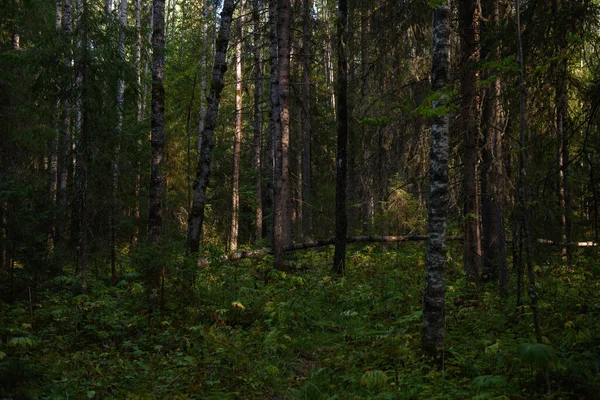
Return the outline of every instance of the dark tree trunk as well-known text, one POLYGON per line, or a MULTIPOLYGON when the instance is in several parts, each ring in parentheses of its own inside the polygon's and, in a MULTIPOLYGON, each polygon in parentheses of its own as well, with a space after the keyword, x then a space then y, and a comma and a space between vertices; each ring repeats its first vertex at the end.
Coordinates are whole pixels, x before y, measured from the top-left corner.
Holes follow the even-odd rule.
POLYGON ((278 60, 277 19, 277 0, 269 0, 268 6, 269 30, 269 45, 270 67, 269 90, 269 108, 268 129, 267 154, 267 171, 266 196, 264 209, 265 221, 265 235, 274 242, 274 210, 275 202, 274 198, 275 182, 275 142, 277 135, 278 128, 277 124, 279 112, 279 93, 278 60))
POLYGON ((243 102, 242 92, 243 88, 242 77, 242 51, 243 29, 243 17, 245 10, 245 0, 241 0, 239 18, 236 25, 236 30, 239 36, 235 49, 235 77, 236 81, 235 92, 235 128, 233 146, 233 162, 232 185, 232 208, 231 225, 229 245, 229 250, 233 251, 237 250, 239 230, 239 204, 240 200, 239 191, 241 144, 243 134, 242 130, 243 116, 242 106, 243 102))
POLYGON ((234 0, 225 0, 221 14, 221 22, 216 42, 215 53, 215 59, 209 96, 207 100, 207 112, 202 140, 201 157, 197 167, 194 185, 194 192, 191 210, 188 221, 187 244, 187 253, 198 253, 204 217, 204 211, 207 200, 207 190, 209 183, 212 151, 214 147, 214 133, 217 120, 219 104, 224 83, 224 75, 227 69, 226 54, 229 42, 232 17, 236 4, 234 0))
MULTIPOLYGON (((481 191, 483 247, 483 277, 485 281, 500 280, 500 292, 506 296, 506 289, 508 269, 506 255, 502 207, 503 182, 502 125, 500 118, 500 79, 496 76, 485 90, 484 97, 481 129, 483 138, 481 177, 481 191)), ((484 0, 483 5, 483 10, 485 21, 483 25, 484 39, 482 49, 482 57, 489 63, 498 61, 498 50, 496 29, 499 23, 499 7, 498 0, 484 0)), ((490 79, 494 72, 489 69, 483 72, 486 79, 490 79)))
POLYGON ((304 0, 304 17, 302 42, 303 56, 302 62, 303 88, 302 121, 303 135, 302 172, 302 232, 304 238, 311 238, 312 215, 311 211, 312 203, 311 195, 312 183, 311 154, 312 119, 311 110, 311 92, 310 43, 312 20, 312 0, 304 0))
POLYGON ((468 282, 478 283, 481 266, 481 246, 478 220, 477 183, 477 178, 476 174, 478 157, 477 139, 478 133, 477 123, 479 114, 476 88, 477 76, 476 63, 479 57, 476 43, 478 39, 478 23, 475 12, 476 8, 475 0, 460 0, 459 5, 459 21, 461 56, 461 128, 463 132, 464 160, 463 185, 463 223, 464 237, 463 256, 466 278, 468 282))
POLYGON ((290 187, 289 176, 289 85, 290 63, 290 0, 279 0, 277 14, 278 62, 277 66, 279 102, 278 113, 275 117, 275 137, 274 198, 274 231, 273 235, 274 263, 275 268, 282 269, 284 259, 283 246, 291 243, 290 187))
MULTIPOLYGON (((149 190, 149 210, 148 237, 151 242, 156 243, 161 239, 163 219, 164 175, 162 168, 164 159, 164 144, 165 130, 164 111, 165 107, 164 76, 165 49, 164 28, 165 20, 164 15, 165 7, 164 0, 153 0, 152 71, 152 83, 151 124, 151 143, 152 155, 151 176, 149 190)), ((158 287, 161 277, 157 275, 153 277, 154 286, 158 287)))
POLYGON ((258 243, 262 238, 263 222, 262 193, 261 153, 262 142, 261 140, 262 132, 261 127, 262 113, 261 100, 262 82, 263 80, 260 61, 260 17, 259 0, 252 0, 253 39, 254 63, 253 69, 254 87, 254 109, 253 128, 254 132, 252 148, 252 163, 255 174, 255 239, 258 243))
POLYGON ((337 145, 336 168, 336 207, 335 246, 333 270, 338 274, 343 274, 345 269, 347 222, 346 207, 347 163, 348 119, 347 80, 348 67, 347 54, 347 43, 348 5, 347 0, 339 0, 337 28, 338 66, 337 87, 337 145))
MULTIPOLYGON (((424 321, 422 343, 423 349, 427 354, 436 355, 444 347, 445 311, 445 299, 444 276, 446 252, 446 236, 448 177, 449 123, 449 116, 445 115, 432 117, 430 160, 430 195, 428 232, 429 238, 427 252, 427 268, 425 282, 423 317, 424 321)), ((449 4, 445 2, 435 7, 433 24, 434 30, 432 61, 432 90, 441 94, 440 99, 433 104, 434 108, 443 107, 448 100, 443 91, 448 82, 450 39, 450 24, 451 12, 449 4)))

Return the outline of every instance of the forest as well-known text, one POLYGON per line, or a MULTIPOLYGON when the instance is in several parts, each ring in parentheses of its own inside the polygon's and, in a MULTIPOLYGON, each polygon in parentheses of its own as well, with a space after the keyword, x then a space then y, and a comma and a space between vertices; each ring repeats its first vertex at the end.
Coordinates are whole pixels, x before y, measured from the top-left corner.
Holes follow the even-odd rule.
POLYGON ((0 2, 0 399, 597 399, 600 388, 600 0, 7 0, 0 2))

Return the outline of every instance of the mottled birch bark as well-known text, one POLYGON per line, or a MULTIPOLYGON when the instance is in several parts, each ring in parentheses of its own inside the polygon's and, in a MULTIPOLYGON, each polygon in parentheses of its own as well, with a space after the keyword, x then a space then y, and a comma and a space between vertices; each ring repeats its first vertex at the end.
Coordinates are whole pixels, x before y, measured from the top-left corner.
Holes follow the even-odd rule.
POLYGON ((235 128, 233 146, 233 162, 232 185, 232 211, 231 226, 229 246, 230 251, 237 251, 239 228, 239 203, 240 199, 239 194, 240 162, 241 150, 243 115, 242 105, 243 107, 242 56, 243 24, 243 17, 245 10, 245 0, 240 0, 240 15, 236 25, 236 30, 239 36, 235 48, 235 66, 236 70, 235 75, 236 82, 235 97, 235 128))
POLYGON ((260 7, 259 0, 252 0, 253 41, 254 63, 253 69, 254 89, 254 101, 253 110, 254 114, 253 121, 253 129, 254 133, 252 147, 252 163, 255 174, 254 180, 255 192, 255 239, 258 243, 262 238, 263 222, 262 193, 261 149, 262 145, 261 113, 262 114, 261 100, 262 82, 263 80, 260 59, 261 52, 260 49, 260 7))
POLYGON ((304 17, 302 37, 302 51, 303 55, 302 62, 303 90, 302 116, 303 146, 301 172, 302 170, 302 233, 304 238, 310 238, 312 234, 311 227, 312 226, 311 199, 312 178, 311 159, 311 146, 312 126, 311 103, 311 77, 310 40, 312 32, 311 28, 312 24, 312 0, 304 0, 304 17))
MULTIPOLYGON (((449 117, 444 110, 441 115, 432 117, 429 180, 430 178, 430 197, 428 230, 427 267, 424 293, 423 324, 423 334, 422 341, 423 349, 427 354, 436 355, 444 346, 445 312, 444 289, 444 278, 446 251, 446 236, 448 177, 449 125, 449 117)), ((440 93, 440 99, 433 102, 433 109, 446 106, 448 100, 444 92, 448 81, 449 63, 451 10, 449 4, 445 2, 435 7, 433 25, 434 32, 432 58, 432 91, 440 93)))
POLYGON ((459 23, 461 58, 460 79, 461 103, 461 116, 460 121, 463 134, 463 158, 464 162, 463 177, 463 228, 464 232, 463 259, 467 282, 478 283, 481 266, 481 244, 478 220, 477 181, 476 173, 478 158, 478 148, 477 144, 478 136, 478 98, 476 90, 477 76, 476 64, 478 60, 477 35, 476 5, 474 0, 459 0, 459 23))
POLYGON ((343 274, 345 270, 346 242, 347 226, 346 203, 347 168, 348 117, 347 82, 348 65, 347 56, 347 43, 348 5, 347 0, 339 0, 338 7, 337 32, 338 63, 337 80, 337 143, 336 166, 336 197, 335 242, 333 271, 338 274, 343 274))
POLYGON ((124 79, 125 51, 125 42, 127 23, 127 0, 120 0, 120 32, 118 48, 120 65, 119 78, 117 83, 116 110, 117 119, 114 131, 114 140, 113 157, 111 162, 112 182, 112 196, 110 216, 110 237, 111 259, 111 278, 114 285, 116 281, 116 220, 118 212, 118 198, 119 172, 120 144, 123 126, 125 83, 124 79))
MULTIPOLYGON (((163 218, 163 200, 165 187, 163 170, 164 152, 165 122, 164 118, 165 102, 164 80, 165 46, 164 28, 165 24, 165 5, 164 0, 153 0, 153 10, 152 14, 153 22, 152 47, 151 124, 151 173, 149 189, 148 239, 153 243, 159 243, 162 234, 163 218)), ((160 283, 160 277, 156 273, 151 277, 154 287, 158 287, 160 283)))
POLYGON ((278 128, 279 114, 279 91, 278 60, 277 18, 277 0, 269 0, 268 6, 269 8, 268 16, 269 24, 269 52, 270 60, 269 71, 270 75, 269 80, 269 112, 268 125, 267 158, 267 173, 268 175, 265 205, 265 215, 267 220, 266 227, 266 234, 274 243, 275 229, 274 211, 275 205, 275 158, 276 140, 278 128))
POLYGON ((200 95, 200 100, 199 123, 197 142, 197 163, 200 162, 203 137, 207 109, 206 108, 206 104, 207 74, 208 76, 207 67, 207 54, 209 46, 208 45, 208 0, 206 0, 203 7, 203 47, 201 59, 201 72, 200 95))
POLYGON ((212 151, 214 147, 214 132, 217 120, 219 104, 224 83, 224 75, 227 69, 226 54, 230 36, 230 31, 235 4, 235 0, 225 0, 221 14, 221 21, 215 47, 215 55, 210 92, 207 102, 207 113, 205 123, 201 153, 201 159, 197 166, 192 205, 188 221, 187 244, 187 253, 197 253, 199 249, 205 208, 207 201, 207 190, 209 183, 212 151))

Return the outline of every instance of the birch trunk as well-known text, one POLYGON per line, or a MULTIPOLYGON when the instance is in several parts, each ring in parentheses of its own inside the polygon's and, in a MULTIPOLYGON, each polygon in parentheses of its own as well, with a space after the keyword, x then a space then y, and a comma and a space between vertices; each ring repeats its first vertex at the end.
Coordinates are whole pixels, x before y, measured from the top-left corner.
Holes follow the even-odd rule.
POLYGON ((347 168, 348 117, 347 84, 348 63, 347 58, 347 50, 346 46, 347 42, 348 6, 347 0, 339 0, 337 27, 338 66, 337 89, 337 145, 336 168, 336 212, 335 235, 335 245, 333 271, 338 274, 343 274, 345 270, 346 242, 347 226, 346 203, 347 168))
POLYGON ((215 59, 210 92, 207 103, 207 113, 203 135, 203 142, 201 152, 201 162, 198 163, 194 185, 194 192, 191 210, 188 221, 187 244, 187 253, 198 253, 204 217, 204 211, 207 200, 207 190, 209 183, 212 151, 214 147, 214 132, 216 125, 219 104, 224 83, 224 75, 227 69, 226 54, 230 36, 230 30, 235 4, 235 0, 225 0, 221 14, 221 22, 215 46, 215 59))
MULTIPOLYGON (((435 355, 444 347, 444 331, 445 327, 444 276, 446 252, 446 236, 448 177, 449 123, 449 117, 444 111, 443 115, 432 117, 430 160, 430 196, 428 229, 427 268, 425 282, 423 317, 424 321, 422 343, 424 351, 428 354, 435 355)), ((444 92, 448 81, 449 63, 451 10, 449 4, 445 2, 435 7, 433 25, 434 31, 432 61, 432 91, 440 93, 440 99, 433 104, 433 108, 445 107, 448 100, 444 92)))
POLYGON ((260 61, 260 11, 259 0, 252 0, 252 9, 254 52, 254 109, 253 128, 254 132, 252 148, 252 162, 255 173, 255 239, 258 243, 262 238, 263 222, 262 195, 261 151, 262 144, 261 138, 262 134, 261 127, 261 117, 262 111, 261 102, 262 80, 263 80, 260 61))
POLYGON ((243 103, 242 88, 242 51, 243 29, 243 15, 245 11, 245 0, 241 0, 240 5, 240 16, 237 22, 236 30, 239 36, 236 44, 235 55, 236 77, 235 106, 235 119, 236 123, 235 128, 233 148, 233 162, 232 185, 232 213, 229 248, 231 252, 237 250, 239 229, 239 189, 240 167, 241 144, 243 132, 242 133, 243 115, 242 109, 243 103))
POLYGON ((206 116, 206 103, 207 73, 207 63, 208 41, 208 0, 205 0, 203 7, 203 47, 201 61, 201 72, 200 95, 199 127, 197 141, 197 163, 201 162, 200 161, 203 138, 204 127, 206 116))

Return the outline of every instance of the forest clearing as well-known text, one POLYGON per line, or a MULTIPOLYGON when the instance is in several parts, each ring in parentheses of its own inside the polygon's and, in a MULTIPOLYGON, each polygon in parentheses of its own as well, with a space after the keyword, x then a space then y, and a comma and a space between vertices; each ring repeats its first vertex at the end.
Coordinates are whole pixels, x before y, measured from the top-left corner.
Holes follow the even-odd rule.
POLYGON ((600 392, 600 183, 597 175, 600 165, 600 1, 586 0, 8 0, 0 6, 0 399, 597 399, 600 392))

